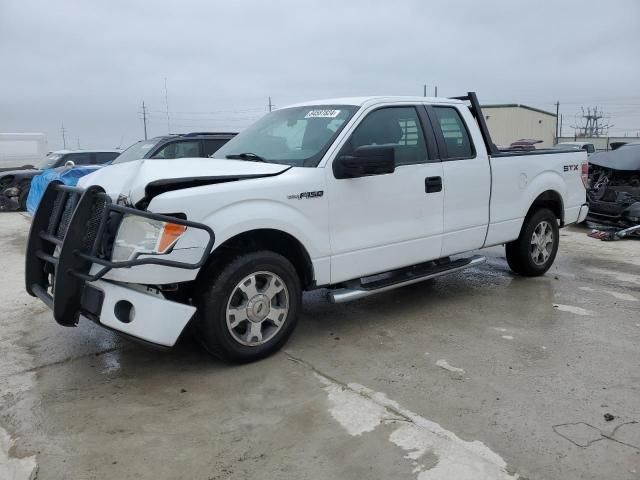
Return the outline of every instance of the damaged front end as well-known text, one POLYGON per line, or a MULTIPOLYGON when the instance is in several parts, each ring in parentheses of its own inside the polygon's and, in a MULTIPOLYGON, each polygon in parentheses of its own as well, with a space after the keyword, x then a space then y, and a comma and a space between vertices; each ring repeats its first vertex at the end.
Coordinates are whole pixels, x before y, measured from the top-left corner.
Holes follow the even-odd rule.
MULTIPOLYGON (((590 168, 587 195, 589 210, 587 221, 590 227, 597 228, 612 232, 630 229, 640 224, 640 145, 629 145, 614 151, 597 154, 590 159, 590 168)), ((632 229, 626 236, 635 236, 640 237, 640 229, 632 229)))

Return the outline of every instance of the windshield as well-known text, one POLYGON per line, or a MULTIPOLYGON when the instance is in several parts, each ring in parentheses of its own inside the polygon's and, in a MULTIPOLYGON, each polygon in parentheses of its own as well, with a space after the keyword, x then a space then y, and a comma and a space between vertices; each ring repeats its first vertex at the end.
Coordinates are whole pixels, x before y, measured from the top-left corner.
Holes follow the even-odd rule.
POLYGON ((157 140, 140 141, 132 145, 128 148, 113 161, 112 164, 117 164, 136 160, 144 158, 147 153, 160 141, 156 139, 157 140))
POLYGON ((266 115, 231 140, 214 154, 215 158, 238 158, 244 160, 286 164, 294 166, 315 167, 338 134, 359 107, 342 105, 319 105, 316 106, 293 107, 275 111, 266 115))
POLYGON ((43 170, 51 168, 64 156, 64 154, 60 154, 52 153, 46 156, 46 157, 36 165, 35 166, 39 169, 43 170))

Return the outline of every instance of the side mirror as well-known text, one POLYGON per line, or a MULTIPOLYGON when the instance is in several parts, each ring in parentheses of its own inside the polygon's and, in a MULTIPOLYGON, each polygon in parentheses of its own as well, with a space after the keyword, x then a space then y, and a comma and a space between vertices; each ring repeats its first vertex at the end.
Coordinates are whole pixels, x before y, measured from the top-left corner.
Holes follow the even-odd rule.
POLYGON ((395 152, 394 147, 390 146, 366 145, 357 148, 352 155, 341 155, 335 158, 333 165, 333 171, 335 178, 339 179, 354 178, 375 175, 389 174, 395 172, 395 152))
POLYGON ((76 165, 75 164, 72 160, 69 160, 65 162, 64 167, 67 168, 72 168, 76 165))

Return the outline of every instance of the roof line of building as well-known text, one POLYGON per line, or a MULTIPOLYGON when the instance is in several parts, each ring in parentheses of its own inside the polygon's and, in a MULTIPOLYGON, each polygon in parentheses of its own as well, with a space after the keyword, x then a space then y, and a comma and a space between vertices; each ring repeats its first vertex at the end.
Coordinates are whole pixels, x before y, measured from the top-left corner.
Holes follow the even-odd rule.
POLYGON ((540 109, 521 104, 492 104, 490 105, 481 105, 481 109, 494 108, 521 108, 548 115, 556 118, 556 114, 540 109))

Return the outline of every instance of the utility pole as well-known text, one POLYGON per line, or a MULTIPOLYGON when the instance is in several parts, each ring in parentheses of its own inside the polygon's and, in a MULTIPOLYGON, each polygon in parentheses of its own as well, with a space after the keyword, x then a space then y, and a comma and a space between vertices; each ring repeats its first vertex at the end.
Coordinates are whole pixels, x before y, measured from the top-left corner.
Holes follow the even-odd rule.
POLYGON ((66 143, 65 132, 65 128, 63 123, 62 121, 61 131, 63 143, 63 149, 66 149, 66 143))
POLYGON ((434 88, 435 92, 434 96, 437 97, 438 97, 438 89, 437 84, 434 88))
POLYGON ((80 144, 80 140, 78 136, 77 139, 77 147, 79 151, 81 148, 80 144))
POLYGON ((427 86, 425 83, 423 86, 423 96, 426 97, 427 95, 427 86))
POLYGON ((144 130, 144 139, 147 140, 147 115, 145 102, 143 100, 142 105, 142 111, 144 130))
POLYGON ((559 136, 562 137, 563 118, 563 116, 561 113, 560 118, 560 123, 559 136))
POLYGON ((165 95, 166 114, 167 120, 167 131, 168 135, 171 131, 169 110, 168 97, 167 82, 167 78, 165 77, 164 81, 165 95))
POLYGON ((556 103, 556 119, 555 138, 555 143, 557 146, 559 134, 559 104, 560 106, 559 99, 556 103))
POLYGON ((268 98, 268 111, 271 112, 272 112, 273 105, 272 102, 270 95, 268 98))

